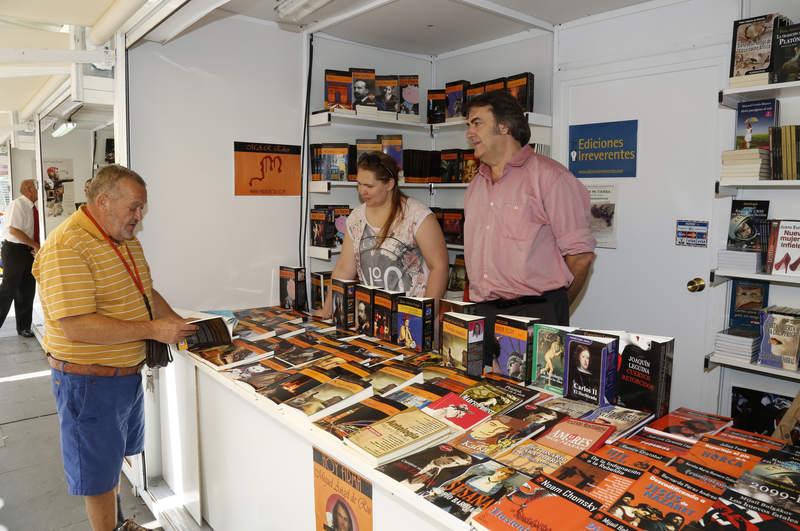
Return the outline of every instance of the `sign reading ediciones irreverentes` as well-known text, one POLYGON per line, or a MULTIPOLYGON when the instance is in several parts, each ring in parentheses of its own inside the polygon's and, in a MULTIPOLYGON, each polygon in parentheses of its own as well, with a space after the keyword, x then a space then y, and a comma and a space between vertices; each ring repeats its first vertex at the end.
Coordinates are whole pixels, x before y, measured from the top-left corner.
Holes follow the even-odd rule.
POLYGON ((636 177, 638 120, 623 121, 576 125, 569 126, 569 169, 577 178, 609 178, 636 177))

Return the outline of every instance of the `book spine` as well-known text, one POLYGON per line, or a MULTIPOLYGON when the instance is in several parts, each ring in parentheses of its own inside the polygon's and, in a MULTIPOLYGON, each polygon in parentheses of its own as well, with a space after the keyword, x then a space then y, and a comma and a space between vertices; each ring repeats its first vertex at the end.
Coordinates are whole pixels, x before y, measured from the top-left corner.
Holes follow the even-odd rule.
POLYGON ((780 226, 780 220, 770 220, 769 231, 769 238, 765 262, 763 265, 764 272, 768 274, 772 274, 775 259, 775 255, 777 243, 777 239, 780 226))

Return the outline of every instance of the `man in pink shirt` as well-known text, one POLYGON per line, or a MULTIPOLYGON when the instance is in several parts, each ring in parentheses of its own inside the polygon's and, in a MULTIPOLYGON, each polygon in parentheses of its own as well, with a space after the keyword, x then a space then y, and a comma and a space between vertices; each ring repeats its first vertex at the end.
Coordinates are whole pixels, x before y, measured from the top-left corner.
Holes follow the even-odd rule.
POLYGON ((529 145, 530 129, 527 118, 515 98, 504 92, 494 92, 476 98, 469 103, 467 137, 482 165, 465 194, 465 261, 470 284, 469 298, 478 304, 476 314, 487 316, 487 329, 492 340, 486 342, 486 362, 493 360, 497 347, 494 338, 494 317, 498 314, 538 317, 544 323, 563 325, 569 324, 569 306, 583 288, 594 257, 595 242, 589 227, 590 205, 588 191, 567 169, 552 159, 536 154, 529 145))

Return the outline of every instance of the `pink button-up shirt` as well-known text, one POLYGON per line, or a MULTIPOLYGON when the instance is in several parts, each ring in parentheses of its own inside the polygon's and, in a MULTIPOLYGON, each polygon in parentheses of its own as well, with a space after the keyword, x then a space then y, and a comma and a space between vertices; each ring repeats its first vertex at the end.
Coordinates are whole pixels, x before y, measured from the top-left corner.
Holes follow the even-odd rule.
POLYGON ((489 165, 481 164, 478 174, 465 192, 465 261, 470 284, 470 299, 477 302, 535 295, 571 285, 573 277, 562 256, 593 252, 596 242, 590 231, 590 205, 588 191, 567 169, 550 158, 538 155, 526 144, 506 165, 501 178, 493 184, 489 165))

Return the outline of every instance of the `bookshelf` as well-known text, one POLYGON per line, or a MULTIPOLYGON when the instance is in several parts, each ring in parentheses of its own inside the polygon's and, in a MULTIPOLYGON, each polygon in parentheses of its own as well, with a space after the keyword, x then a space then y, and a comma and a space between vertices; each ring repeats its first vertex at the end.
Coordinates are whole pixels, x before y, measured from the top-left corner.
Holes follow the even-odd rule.
POLYGON ((722 366, 745 371, 794 381, 800 383, 800 372, 780 368, 761 365, 751 362, 744 358, 740 358, 716 353, 711 353, 706 358, 708 368, 711 369, 715 366, 722 366))
MULTIPOLYGON (((357 182, 347 181, 311 181, 309 184, 309 193, 324 194, 331 193, 333 188, 357 188, 357 182)), ((402 183, 398 186, 402 189, 427 189, 431 193, 436 190, 466 189, 469 185, 468 183, 402 183)))
POLYGON ((716 269, 712 271, 712 282, 719 278, 724 280, 733 279, 746 279, 764 281, 772 283, 794 286, 800 286, 800 275, 795 276, 787 275, 773 275, 762 273, 747 272, 723 269, 716 269))
POLYGON ((748 87, 724 89, 719 91, 718 100, 720 105, 727 108, 736 109, 738 103, 744 101, 752 101, 764 99, 782 99, 800 97, 800 81, 762 85, 748 87))

